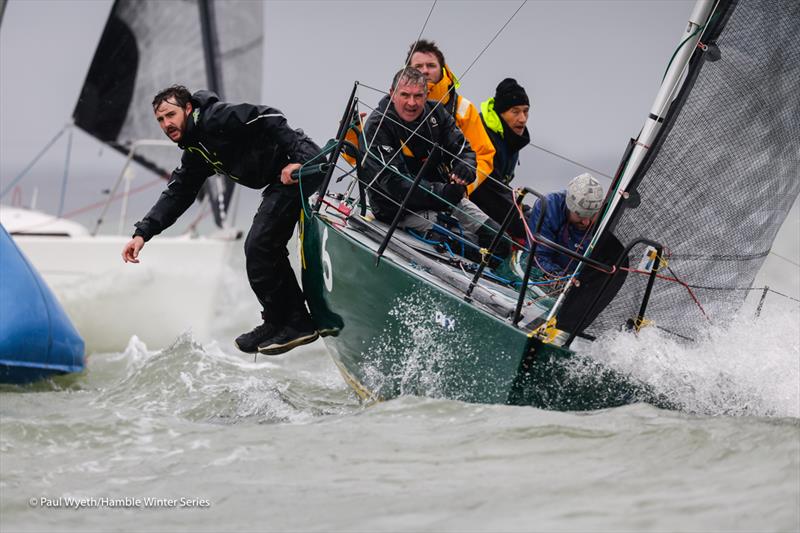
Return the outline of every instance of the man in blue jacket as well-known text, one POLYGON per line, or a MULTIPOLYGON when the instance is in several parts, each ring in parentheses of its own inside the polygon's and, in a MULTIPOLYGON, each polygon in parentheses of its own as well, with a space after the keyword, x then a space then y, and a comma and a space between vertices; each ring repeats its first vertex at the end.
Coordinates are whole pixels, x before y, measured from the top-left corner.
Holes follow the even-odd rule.
MULTIPOLYGON (((289 262, 287 246, 299 217, 301 207, 299 183, 291 177, 292 172, 319 154, 320 148, 300 130, 290 128, 285 117, 279 110, 265 106, 223 103, 214 92, 201 91, 191 94, 184 86, 176 85, 157 93, 152 104, 156 119, 164 133, 183 150, 181 163, 173 172, 166 189, 145 217, 137 223, 133 238, 124 247, 122 257, 125 262, 139 263, 138 256, 145 242, 170 226, 191 206, 207 177, 220 173, 242 185, 256 189, 264 188, 261 202, 245 242, 246 268, 250 285, 262 306, 263 323, 235 340, 237 347, 247 353, 279 354, 315 340, 319 335, 305 306, 305 300, 289 262)), ((313 194, 319 184, 304 180, 303 192, 307 195, 313 194)))
MULTIPOLYGON (((582 254, 591 240, 591 229, 595 223, 604 200, 604 193, 601 185, 590 173, 584 173, 572 179, 565 190, 550 193, 545 196, 546 204, 546 212, 540 231, 541 235, 551 241, 582 254)), ((571 274, 577 266, 577 261, 550 248, 541 244, 536 246, 535 265, 545 275, 551 277, 559 277, 571 274)), ((528 222, 531 232, 535 230, 541 208, 540 201, 536 201, 528 222)))

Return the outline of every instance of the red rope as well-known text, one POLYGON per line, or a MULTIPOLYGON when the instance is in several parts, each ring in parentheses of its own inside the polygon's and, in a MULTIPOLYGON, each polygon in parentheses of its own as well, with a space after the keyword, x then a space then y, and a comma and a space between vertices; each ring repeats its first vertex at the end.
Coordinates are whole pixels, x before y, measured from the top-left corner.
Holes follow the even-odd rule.
MULTIPOLYGON (((61 218, 69 218, 76 215, 96 208, 104 205, 110 201, 106 199, 75 210, 63 215, 61 218)), ((130 190, 129 189, 128 196, 142 191, 156 184, 164 182, 162 178, 157 178, 157 179, 130 190)), ((119 193, 111 198, 112 202, 124 197, 125 193, 119 193)))
MULTIPOLYGON (((106 200, 102 200, 67 213, 61 216, 60 218, 65 219, 73 217, 84 212, 90 211, 104 205, 110 201, 107 198, 106 200)), ((128 193, 129 195, 137 193, 154 185, 163 182, 162 177, 132 189, 128 193)), ((24 232, 28 232, 34 229, 50 224, 53 221, 49 220, 44 222, 30 226, 26 228, 16 231, 24 232)), ((124 193, 120 193, 111 198, 111 202, 118 200, 126 194, 124 193)))
MULTIPOLYGON (((670 277, 659 274, 655 274, 657 278, 667 281, 679 283, 685 288, 694 302, 698 307, 703 315, 709 322, 711 321, 700 302, 689 285, 676 277, 670 277)), ((545 246, 548 244, 540 242, 533 238, 533 235, 526 220, 519 204, 515 201, 514 203, 521 218, 527 235, 530 241, 545 246)), ((608 272, 591 264, 585 263, 588 266, 606 274, 611 275, 616 271, 616 266, 612 266, 612 271, 608 272)), ((622 270, 638 274, 650 275, 650 272, 636 269, 626 268, 620 268, 622 270)), ((536 265, 546 274, 553 276, 554 275, 542 269, 537 259, 536 265)))
MULTIPOLYGON (((705 311, 702 305, 689 285, 676 277, 672 277, 656 274, 656 277, 663 280, 678 283, 684 287, 700 310, 704 317, 711 323, 711 320, 705 311)), ((637 269, 626 268, 622 268, 622 270, 638 274, 650 275, 650 272, 637 269)))

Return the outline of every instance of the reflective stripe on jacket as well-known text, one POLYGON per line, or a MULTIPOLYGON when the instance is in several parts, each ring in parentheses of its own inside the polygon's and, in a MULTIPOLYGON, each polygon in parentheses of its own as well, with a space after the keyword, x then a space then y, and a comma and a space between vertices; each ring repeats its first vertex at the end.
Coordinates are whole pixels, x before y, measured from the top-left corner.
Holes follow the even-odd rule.
POLYGON ((319 147, 301 131, 290 128, 284 115, 275 108, 249 104, 233 104, 221 102, 216 94, 210 91, 199 91, 191 96, 193 111, 187 118, 186 127, 178 146, 184 150, 180 164, 172 173, 167 188, 144 218, 135 224, 135 235, 140 235, 147 241, 173 224, 194 202, 207 177, 216 174, 226 175, 241 185, 256 189, 279 182, 281 169, 290 163, 303 163, 315 157, 320 151, 319 147))

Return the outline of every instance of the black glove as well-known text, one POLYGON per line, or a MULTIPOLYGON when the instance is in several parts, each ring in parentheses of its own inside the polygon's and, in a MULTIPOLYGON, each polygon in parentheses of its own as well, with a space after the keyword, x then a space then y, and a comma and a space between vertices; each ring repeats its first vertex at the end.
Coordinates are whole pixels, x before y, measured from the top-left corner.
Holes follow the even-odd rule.
POLYGON ((460 162, 453 167, 452 173, 467 184, 469 184, 475 181, 477 174, 476 170, 472 168, 468 165, 464 163, 460 162))
MULTIPOLYGON (((465 186, 453 183, 444 184, 440 183, 436 183, 434 191, 436 194, 451 204, 454 205, 458 204, 465 196, 466 190, 465 186)), ((444 207, 450 207, 449 205, 444 207)))

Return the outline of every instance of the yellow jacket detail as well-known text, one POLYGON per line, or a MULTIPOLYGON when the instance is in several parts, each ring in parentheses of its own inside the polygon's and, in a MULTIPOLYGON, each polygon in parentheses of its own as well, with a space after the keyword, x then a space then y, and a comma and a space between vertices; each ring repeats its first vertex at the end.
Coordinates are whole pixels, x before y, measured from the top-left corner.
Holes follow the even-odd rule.
POLYGON ((449 105, 451 96, 451 85, 454 91, 460 83, 445 65, 442 79, 436 84, 428 83, 428 101, 441 101, 441 105, 450 110, 454 110, 454 117, 457 125, 462 131, 476 155, 477 165, 477 176, 475 181, 466 188, 469 195, 492 173, 495 148, 484 128, 477 108, 469 100, 458 94, 455 106, 449 105))

